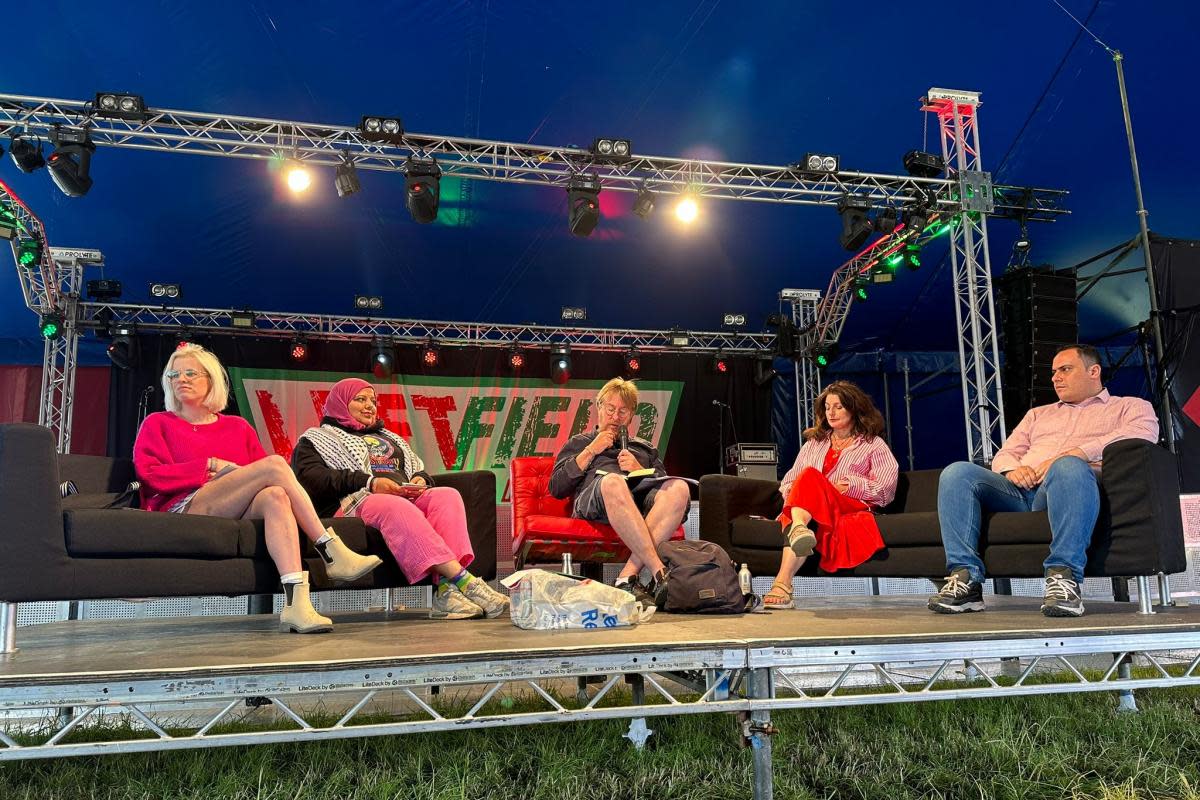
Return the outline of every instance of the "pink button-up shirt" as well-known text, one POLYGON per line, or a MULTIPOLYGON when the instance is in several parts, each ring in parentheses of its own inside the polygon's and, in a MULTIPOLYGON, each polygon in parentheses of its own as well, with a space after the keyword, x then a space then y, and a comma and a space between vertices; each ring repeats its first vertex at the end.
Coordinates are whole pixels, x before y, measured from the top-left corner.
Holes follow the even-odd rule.
POLYGON ((1143 399, 1131 397, 1112 397, 1107 390, 1101 390, 1098 394, 1074 404, 1059 402, 1032 408, 1009 436, 1004 446, 996 455, 992 464, 993 471, 1003 473, 1021 466, 1035 467, 1049 458, 1078 447, 1086 456, 1086 460, 1095 468, 1099 468, 1104 447, 1115 441, 1134 438, 1157 442, 1159 426, 1152 404, 1143 399))

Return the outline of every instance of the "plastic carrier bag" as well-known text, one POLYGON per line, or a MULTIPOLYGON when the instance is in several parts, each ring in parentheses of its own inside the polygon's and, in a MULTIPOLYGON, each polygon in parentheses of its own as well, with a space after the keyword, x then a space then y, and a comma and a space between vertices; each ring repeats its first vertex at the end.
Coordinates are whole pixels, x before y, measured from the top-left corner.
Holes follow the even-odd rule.
POLYGON ((629 593, 620 589, 590 580, 571 577, 539 569, 525 569, 505 578, 500 582, 510 590, 512 623, 523 629, 540 630, 608 628, 631 626, 649 619, 654 612, 653 606, 647 609, 629 593))

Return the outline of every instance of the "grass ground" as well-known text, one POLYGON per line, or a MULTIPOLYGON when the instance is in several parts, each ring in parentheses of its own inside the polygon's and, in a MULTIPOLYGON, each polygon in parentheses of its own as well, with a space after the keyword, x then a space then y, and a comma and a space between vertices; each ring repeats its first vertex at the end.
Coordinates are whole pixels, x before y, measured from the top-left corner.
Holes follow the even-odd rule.
MULTIPOLYGON (((622 736, 628 722, 597 722, 353 740, 12 763, 0 766, 0 799, 87 798, 356 798, 470 798, 603 800, 643 798, 693 800, 750 797, 752 784, 751 753, 739 748, 733 717, 720 713, 648 720, 655 733, 645 751, 637 753, 622 736)), ((1060 798, 1200 798, 1200 690, 1178 689, 1139 692, 1140 714, 1117 714, 1114 694, 1085 694, 782 712, 772 716, 780 732, 774 739, 775 798, 1060 798)))

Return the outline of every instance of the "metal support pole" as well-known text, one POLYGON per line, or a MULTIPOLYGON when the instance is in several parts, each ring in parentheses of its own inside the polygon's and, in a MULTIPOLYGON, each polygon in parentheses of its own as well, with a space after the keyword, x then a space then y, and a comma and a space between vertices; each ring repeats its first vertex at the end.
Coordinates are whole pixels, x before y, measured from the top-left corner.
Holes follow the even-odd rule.
POLYGON ((1141 575, 1136 578, 1137 582, 1139 599, 1139 614, 1146 615, 1150 615, 1154 614, 1151 592, 1150 576, 1141 575))
MULTIPOLYGON (((773 796, 773 773, 771 736, 774 732, 769 710, 757 710, 751 713, 748 725, 748 740, 753 752, 754 775, 753 796, 754 800, 771 800, 773 796)), ((755 699, 769 699, 773 697, 772 674, 770 668, 758 668, 750 671, 750 695, 755 699)))
MULTIPOLYGON (((1118 712, 1137 712, 1136 700, 1132 690, 1125 689, 1118 692, 1118 712)), ((1118 678, 1121 680, 1131 680, 1131 661, 1129 656, 1125 656, 1118 667, 1118 678)))
POLYGON ((274 595, 270 594, 255 594, 247 596, 247 614, 251 615, 262 614, 269 614, 273 613, 274 595))
POLYGON ((16 652, 15 635, 17 616, 17 603, 0 602, 0 655, 8 655, 16 652))
POLYGON ((904 391, 905 413, 909 471, 915 471, 915 460, 913 442, 912 414, 911 410, 912 398, 910 382, 910 369, 909 362, 906 357, 902 363, 902 368, 904 380, 904 391))
POLYGON ((1174 605, 1170 589, 1169 576, 1164 573, 1158 573, 1159 595, 1160 606, 1167 607, 1174 605))
POLYGON ((882 388, 884 405, 885 431, 885 436, 890 446, 892 439, 892 428, 889 377, 885 368, 881 350, 878 360, 878 365, 882 380, 882 388))
POLYGON ((1157 368, 1157 376, 1154 385, 1160 411, 1161 421, 1166 430, 1166 444, 1171 453, 1176 453, 1176 445, 1170 400, 1164 380, 1162 331, 1147 221, 1148 212, 1145 207, 1143 197, 1128 100, 1123 71, 1123 54, 1119 51, 1112 51, 1115 65, 1131 164, 1144 265, 1149 293, 1150 318, 1157 368))

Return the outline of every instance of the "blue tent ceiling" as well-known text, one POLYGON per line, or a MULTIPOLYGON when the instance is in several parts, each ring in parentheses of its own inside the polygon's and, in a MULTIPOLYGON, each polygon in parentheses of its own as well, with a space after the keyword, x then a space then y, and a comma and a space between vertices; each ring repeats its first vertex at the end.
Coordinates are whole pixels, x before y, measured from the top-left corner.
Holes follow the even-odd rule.
MULTIPOLYGON (((1001 182, 1069 189, 1072 218, 1033 229, 1035 261, 1069 265, 1136 233, 1129 166, 1111 58, 1051 1, 914 8, 913 4, 735 3, 706 0, 578 4, 454 0, 410 3, 158 2, 117 15, 111 6, 51 2, 23 12, 43 22, 8 39, 0 91, 84 100, 100 89, 138 91, 151 106, 352 125, 364 113, 398 113, 413 131, 543 144, 588 144, 596 134, 628 135, 639 153, 780 164, 811 150, 840 153, 845 168, 901 173, 900 156, 927 136, 917 100, 931 85, 982 91, 980 126, 984 164, 1001 182)), ((355 292, 383 294, 388 315, 432 319, 555 323, 560 305, 586 305, 593 325, 711 329, 723 311, 746 311, 757 321, 774 309, 782 286, 824 288, 832 270, 848 256, 837 244, 839 221, 832 209, 721 201, 704 203, 701 222, 685 233, 661 212, 644 222, 628 213, 632 196, 603 195, 604 220, 588 240, 569 235, 562 190, 475 181, 469 204, 454 181, 444 180, 440 222, 417 226, 405 211, 400 175, 365 173, 362 192, 342 201, 323 172, 302 201, 289 196, 263 162, 101 148, 93 163, 94 188, 84 199, 65 198, 43 172, 24 176, 5 158, 0 174, 41 216, 55 245, 98 247, 107 255, 106 275, 124 281, 127 300, 143 300, 150 279, 181 282, 189 305, 348 313, 355 292)), ((1061 1, 1100 37, 1124 53, 1151 228, 1162 233, 1200 239, 1186 193, 1200 176, 1193 142, 1198 111, 1187 101, 1200 25, 1198 3, 1061 1)), ((844 340, 865 347, 947 349, 955 342, 948 269, 942 244, 926 253, 924 269, 879 289, 852 314, 844 340)), ((1089 295, 1084 329, 1096 337, 1145 317, 1144 285, 1135 277, 1115 280, 1089 295)), ((0 271, 0 340, 26 339, 35 333, 11 267, 0 271)), ((1017 229, 1011 222, 991 225, 993 267, 1002 269, 1017 229)))

